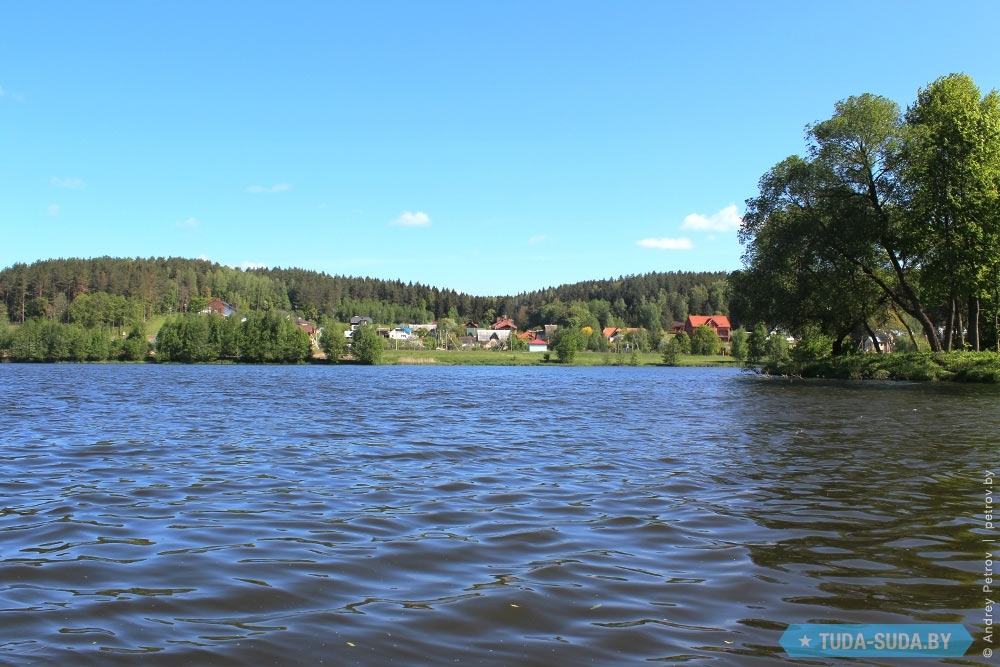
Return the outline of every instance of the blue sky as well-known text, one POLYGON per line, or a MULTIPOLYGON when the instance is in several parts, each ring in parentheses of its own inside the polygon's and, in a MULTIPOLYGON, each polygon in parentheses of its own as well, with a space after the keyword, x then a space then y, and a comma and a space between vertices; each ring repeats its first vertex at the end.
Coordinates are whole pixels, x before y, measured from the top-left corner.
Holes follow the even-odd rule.
POLYGON ((921 87, 950 72, 966 72, 985 90, 1000 86, 1000 58, 995 51, 1000 2, 586 2, 413 2, 130 3, 22 2, 3 5, 0 46, 0 266, 57 257, 130 256, 204 257, 232 266, 269 265, 418 282, 481 295, 510 294, 571 282, 655 271, 733 270, 741 264, 735 227, 761 175, 780 159, 804 151, 803 126, 830 116, 835 101, 866 92, 888 96, 906 107, 921 87))

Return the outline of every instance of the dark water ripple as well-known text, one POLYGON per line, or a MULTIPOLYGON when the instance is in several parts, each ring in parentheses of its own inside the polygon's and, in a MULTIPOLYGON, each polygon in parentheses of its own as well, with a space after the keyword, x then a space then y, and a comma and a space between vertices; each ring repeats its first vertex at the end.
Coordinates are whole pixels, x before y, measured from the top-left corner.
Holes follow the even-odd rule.
MULTIPOLYGON (((982 638, 982 472, 995 469, 1000 421, 1000 391, 986 387, 776 382, 708 369, 29 366, 1 365, 0 375, 0 664, 317 664, 622 664, 653 661, 724 665, 771 664, 788 660, 777 641, 787 624, 809 622, 959 622, 982 638)), ((974 665, 980 642, 963 662, 974 665)))

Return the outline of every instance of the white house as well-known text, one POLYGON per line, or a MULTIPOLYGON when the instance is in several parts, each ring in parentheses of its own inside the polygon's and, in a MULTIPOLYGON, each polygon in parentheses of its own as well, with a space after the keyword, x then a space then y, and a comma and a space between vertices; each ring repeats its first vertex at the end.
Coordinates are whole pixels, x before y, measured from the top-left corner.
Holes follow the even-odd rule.
POLYGON ((528 352, 544 352, 548 350, 548 343, 545 341, 537 338, 528 342, 528 352))

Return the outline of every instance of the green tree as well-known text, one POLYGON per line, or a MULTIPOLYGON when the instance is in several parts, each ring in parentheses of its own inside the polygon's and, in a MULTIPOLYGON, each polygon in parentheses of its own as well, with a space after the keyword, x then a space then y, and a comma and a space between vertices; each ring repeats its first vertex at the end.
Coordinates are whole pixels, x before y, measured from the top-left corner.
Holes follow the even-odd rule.
POLYGON ((780 366, 789 360, 789 344, 785 335, 777 333, 768 337, 765 347, 765 359, 773 366, 780 366))
POLYGON ((980 350, 980 301, 989 294, 1000 263, 1000 116, 1000 97, 995 90, 983 96, 971 78, 963 74, 953 74, 938 79, 920 92, 916 103, 907 111, 906 119, 912 129, 908 136, 905 171, 911 192, 908 239, 922 256, 921 284, 941 301, 947 302, 948 316, 944 345, 951 350, 954 333, 961 338, 967 328, 969 347, 980 350))
POLYGON ((767 341, 769 337, 768 331, 764 324, 757 324, 749 335, 748 339, 746 360, 748 364, 754 365, 758 364, 764 359, 767 348, 767 341))
POLYGON ((142 323, 136 323, 129 332, 122 346, 122 358, 128 361, 142 361, 146 359, 149 349, 149 345, 146 337, 145 328, 142 323))
POLYGON ((721 348, 721 341, 717 333, 713 328, 706 325, 702 325, 694 329, 691 339, 691 353, 695 355, 713 355, 718 353, 721 348))
MULTIPOLYGON (((823 312, 820 306, 802 313, 770 310, 801 302, 802 292, 820 302, 832 300, 835 312, 850 311, 855 321, 866 324, 891 302, 917 319, 934 350, 941 350, 934 323, 919 290, 919 250, 907 236, 904 215, 908 185, 903 181, 903 143, 906 133, 898 105, 884 98, 866 94, 837 103, 832 118, 808 127, 810 159, 791 157, 762 177, 759 196, 748 201, 739 238, 748 248, 744 258, 745 270, 732 278, 734 294, 746 293, 743 304, 733 303, 733 311, 740 319, 780 320, 793 331, 813 321, 809 314, 823 312), (771 266, 780 267, 782 276, 795 276, 797 301, 770 289, 782 282, 766 279, 771 266), (777 257, 788 248, 792 237, 803 250, 783 263, 777 257), (864 284, 879 297, 873 300, 868 290, 847 289, 864 284), (746 299, 759 301, 749 305, 746 299)), ((839 315, 840 327, 852 318, 839 315)))
POLYGON ((681 352, 681 347, 675 336, 671 338, 665 343, 662 355, 663 364, 669 366, 675 366, 679 365, 681 352))
POLYGON ((351 345, 351 354, 354 359, 363 364, 376 365, 381 362, 384 345, 374 325, 362 324, 357 327, 353 334, 351 345))
POLYGON ((677 342, 679 350, 681 354, 691 354, 691 339, 687 332, 682 330, 677 333, 674 338, 677 342))
POLYGON ((346 329, 344 324, 329 321, 325 323, 319 342, 320 347, 330 361, 338 361, 345 352, 347 340, 344 334, 346 329))
POLYGON ((731 332, 730 343, 731 341, 731 354, 735 360, 741 363, 747 360, 749 349, 749 336, 747 331, 741 327, 731 332))
POLYGON ((558 360, 562 363, 574 363, 577 352, 583 347, 584 343, 582 335, 575 322, 565 327, 560 327, 558 331, 559 332, 558 339, 555 346, 555 350, 558 360))

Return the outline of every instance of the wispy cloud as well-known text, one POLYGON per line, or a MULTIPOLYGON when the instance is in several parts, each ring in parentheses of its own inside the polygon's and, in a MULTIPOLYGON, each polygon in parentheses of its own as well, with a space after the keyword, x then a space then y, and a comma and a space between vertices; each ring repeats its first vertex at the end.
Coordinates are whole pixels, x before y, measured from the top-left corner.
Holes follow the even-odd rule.
POLYGON ((254 194, 275 194, 284 192, 291 189, 291 185, 287 183, 280 183, 270 186, 254 185, 250 186, 245 190, 249 193, 254 194))
POLYGON ((8 97, 16 102, 23 102, 24 98, 22 95, 9 91, 0 86, 0 98, 8 97))
POLYGON ((56 187, 75 190, 83 189, 85 185, 82 179, 74 177, 61 178, 57 177, 52 177, 51 184, 56 187))
POLYGON ((48 216, 55 216, 59 214, 60 208, 58 204, 53 204, 47 207, 48 216))
POLYGON ((419 211, 415 213, 408 211, 404 211, 399 217, 390 222, 390 225, 396 226, 415 227, 425 227, 431 225, 431 219, 426 213, 419 211))
POLYGON ((528 243, 531 245, 535 245, 543 242, 547 239, 547 235, 536 235, 538 236, 533 236, 528 239, 528 243))
POLYGON ((244 261, 239 264, 232 267, 233 268, 241 270, 256 269, 264 269, 268 268, 268 264, 246 261, 244 261))
POLYGON ((730 232, 738 230, 742 224, 742 220, 737 211, 737 206, 734 204, 726 207, 720 211, 708 217, 700 214, 691 214, 685 217, 681 228, 702 231, 730 232))
POLYGON ((637 245, 648 248, 662 249, 667 250, 688 250, 694 247, 690 239, 685 237, 675 238, 663 237, 665 238, 648 238, 638 241, 637 245))
POLYGON ((186 229, 191 229, 195 228, 199 225, 199 221, 194 217, 188 217, 190 218, 176 222, 175 225, 176 227, 186 229))

